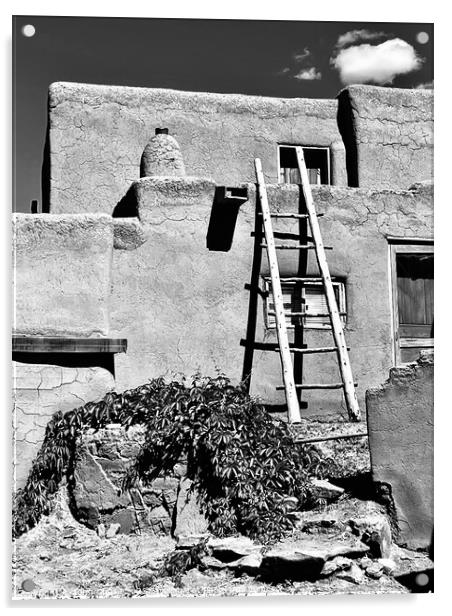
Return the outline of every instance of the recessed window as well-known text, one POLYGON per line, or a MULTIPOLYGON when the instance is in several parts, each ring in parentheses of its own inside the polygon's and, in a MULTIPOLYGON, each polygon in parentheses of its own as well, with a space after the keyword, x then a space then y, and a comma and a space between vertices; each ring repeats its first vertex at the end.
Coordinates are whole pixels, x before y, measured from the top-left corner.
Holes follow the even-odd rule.
MULTIPOLYGON (((330 155, 329 148, 325 147, 302 147, 309 178, 311 185, 330 184, 330 155)), ((279 183, 291 183, 300 184, 301 180, 298 168, 295 145, 278 145, 278 152, 279 183)))
POLYGON ((420 242, 416 244, 391 244, 392 281, 393 297, 395 356, 395 363, 400 364, 415 360, 419 354, 420 350, 433 347, 433 331, 434 303, 433 299, 434 271, 434 257, 432 244, 420 242))
MULTIPOLYGON (((318 279, 308 283, 292 282, 281 282, 285 313, 304 313, 302 314, 286 314, 286 325, 289 329, 298 326, 311 329, 331 329, 327 303, 322 280, 318 279)), ((269 278, 264 278, 266 292, 266 323, 268 329, 276 328, 275 310, 273 298, 271 291, 271 282, 269 278)), ((340 281, 333 281, 333 287, 343 326, 346 321, 346 308, 345 285, 340 281)))

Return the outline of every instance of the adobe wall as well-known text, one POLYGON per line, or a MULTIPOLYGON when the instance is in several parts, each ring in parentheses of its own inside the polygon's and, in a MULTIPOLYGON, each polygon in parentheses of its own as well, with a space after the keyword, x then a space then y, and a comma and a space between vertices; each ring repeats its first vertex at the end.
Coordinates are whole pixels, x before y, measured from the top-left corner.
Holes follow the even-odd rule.
POLYGON ((114 388, 114 379, 110 372, 100 367, 73 368, 47 364, 30 364, 13 361, 13 433, 14 491, 24 486, 33 460, 38 452, 43 440, 46 427, 52 416, 58 410, 65 412, 91 401, 96 401, 101 398, 110 390, 114 388))
POLYGON ((349 175, 350 185, 364 187, 406 189, 416 181, 433 180, 433 91, 425 89, 413 90, 363 85, 353 85, 346 88, 338 95, 341 123, 345 132, 344 139, 347 150, 347 165, 355 169, 355 178, 352 171, 349 175))
POLYGON ((75 216, 55 215, 37 215, 15 214, 13 218, 14 284, 15 311, 14 318, 14 333, 24 335, 57 335, 95 337, 109 334, 109 304, 113 239, 113 224, 110 216, 95 214, 83 214, 75 216))
POLYGON ((212 177, 220 186, 255 180, 253 158, 261 157, 268 182, 277 182, 277 143, 289 143, 332 147, 332 168, 333 184, 347 185, 344 148, 337 124, 337 100, 284 99, 241 95, 198 93, 169 90, 68 83, 53 83, 49 92, 49 144, 47 173, 50 184, 50 211, 54 213, 95 212, 111 213, 128 190, 131 183, 140 177, 140 158, 156 127, 167 127, 180 144, 188 176, 212 177))
POLYGON ((370 449, 373 480, 390 486, 399 528, 398 543, 405 544, 412 549, 425 549, 430 547, 433 537, 433 402, 434 362, 433 353, 424 352, 417 361, 402 367, 392 368, 388 380, 380 386, 367 392, 366 398, 370 449))
MULTIPOLYGON (((247 185, 249 201, 241 206, 237 217, 231 249, 225 253, 207 249, 206 239, 211 217, 215 185, 207 180, 192 178, 147 178, 138 181, 135 190, 143 243, 136 248, 134 242, 113 252, 113 292, 111 302, 111 326, 113 335, 128 338, 128 352, 115 358, 117 389, 136 386, 155 376, 180 372, 188 376, 199 370, 213 375, 218 367, 235 381, 241 380, 245 348, 241 341, 246 340, 250 292, 245 286, 250 284, 253 261, 255 206, 254 185, 247 185)), ((320 222, 325 243, 335 248, 328 255, 332 275, 345 278, 348 309, 346 332, 361 405, 364 410, 364 391, 380 383, 392 364, 391 315, 389 283, 387 235, 409 238, 432 237, 432 187, 418 186, 412 191, 376 191, 335 187, 321 187, 313 190, 317 211, 326 213, 320 222)), ((284 394, 274 389, 282 383, 278 354, 255 350, 251 393, 260 396, 267 403, 280 404, 284 403, 284 394)), ((324 356, 305 359, 304 382, 338 382, 339 378, 335 358, 324 356)), ((268 185, 270 206, 285 211, 299 211, 299 188, 287 185, 268 185)), ((332 394, 310 394, 304 398, 310 403, 304 414, 318 414, 346 412, 337 405, 341 398, 337 391, 332 394)), ((275 342, 275 333, 265 328, 263 300, 258 298, 255 341, 275 342)), ((281 275, 294 275, 300 272, 296 251, 279 251, 281 275)), ((308 330, 305 342, 310 346, 332 346, 331 331, 308 330)), ((315 260, 311 255, 304 274, 317 274, 315 260)), ((116 228, 130 229, 130 219, 116 219, 116 228)), ((297 232, 297 225, 287 222, 278 227, 289 232, 297 232)), ((265 255, 260 270, 261 275, 269 274, 265 255)), ((220 219, 220 233, 225 227, 225 219, 220 219)))

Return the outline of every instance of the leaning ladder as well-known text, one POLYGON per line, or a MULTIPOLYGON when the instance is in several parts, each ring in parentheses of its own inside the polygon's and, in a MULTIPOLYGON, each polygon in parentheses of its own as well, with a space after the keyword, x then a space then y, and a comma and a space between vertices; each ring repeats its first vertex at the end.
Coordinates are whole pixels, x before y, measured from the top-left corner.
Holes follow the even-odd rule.
MULTIPOLYGON (((277 338, 282 367, 282 373, 290 423, 301 422, 301 417, 297 389, 343 389, 349 418, 354 421, 360 421, 360 411, 356 395, 354 382, 342 325, 327 261, 306 167, 302 147, 296 147, 296 155, 307 214, 289 213, 270 213, 266 187, 260 158, 255 159, 255 165, 258 193, 266 243, 261 245, 266 248, 269 262, 272 293, 274 301, 277 338), (288 248, 301 250, 314 248, 324 288, 335 345, 334 347, 293 349, 289 345, 278 262, 276 250, 288 248), (304 354, 336 351, 342 382, 329 384, 296 384, 294 378, 294 370, 290 353, 300 353, 304 354), (305 244, 291 245, 275 243, 271 218, 281 218, 308 219, 310 225, 313 245, 305 244)), ((282 280, 306 282, 307 278, 291 277, 282 280)))

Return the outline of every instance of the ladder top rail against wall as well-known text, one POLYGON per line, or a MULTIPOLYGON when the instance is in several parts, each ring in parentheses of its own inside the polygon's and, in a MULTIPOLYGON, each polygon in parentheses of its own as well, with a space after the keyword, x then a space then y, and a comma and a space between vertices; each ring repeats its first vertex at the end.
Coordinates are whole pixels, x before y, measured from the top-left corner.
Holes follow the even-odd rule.
POLYGON ((313 199, 302 147, 298 146, 296 150, 297 164, 299 169, 306 213, 271 213, 269 205, 265 180, 260 159, 255 159, 258 199, 266 243, 260 245, 267 250, 270 271, 271 289, 273 297, 277 339, 277 347, 281 360, 283 381, 287 404, 289 423, 301 422, 300 407, 296 390, 309 389, 342 389, 349 417, 353 421, 360 421, 360 412, 346 343, 340 313, 338 308, 325 251, 328 247, 324 247, 318 219, 313 199), (308 282, 311 278, 293 277, 281 279, 276 250, 287 248, 287 244, 276 244, 271 218, 280 218, 307 219, 311 228, 310 244, 298 244, 293 248, 300 250, 314 249, 323 286, 335 345, 331 347, 298 349, 290 347, 289 343, 286 320, 287 313, 284 308, 281 280, 296 281, 302 284, 308 282), (305 354, 315 353, 336 352, 342 383, 300 384, 295 383, 294 371, 291 354, 299 352, 305 354))

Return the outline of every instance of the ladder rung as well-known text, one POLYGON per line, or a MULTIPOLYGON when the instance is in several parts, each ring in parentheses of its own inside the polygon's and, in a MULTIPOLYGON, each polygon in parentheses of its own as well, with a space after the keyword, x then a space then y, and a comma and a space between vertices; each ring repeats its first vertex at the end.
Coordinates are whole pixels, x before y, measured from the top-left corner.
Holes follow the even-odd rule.
MULTIPOLYGON (((275 244, 275 249, 301 250, 305 249, 307 250, 311 249, 315 249, 315 245, 293 245, 279 244, 275 244)), ((324 246, 323 248, 326 250, 331 250, 334 249, 330 246, 324 246)), ((261 243, 260 246, 266 249, 267 245, 268 244, 264 243, 261 243)))
MULTIPOLYGON (((297 218, 304 219, 309 218, 309 214, 284 213, 271 213, 270 216, 274 218, 297 218)), ((321 217, 324 216, 324 213, 316 213, 317 217, 321 217)), ((262 217, 262 212, 259 212, 258 215, 262 217)))
POLYGON ((280 277, 280 280, 286 282, 307 282, 307 283, 311 282, 322 283, 322 279, 318 277, 317 278, 311 277, 280 277))
MULTIPOLYGON (((337 351, 337 347, 324 347, 302 348, 298 348, 290 347, 290 352, 292 353, 309 354, 324 353, 337 351)), ((275 347, 274 351, 279 352, 279 347, 275 347)), ((346 350, 351 350, 348 346, 346 350)))
MULTIPOLYGON (((327 384, 322 383, 320 384, 295 384, 296 389, 312 389, 310 390, 319 389, 340 389, 344 387, 344 383, 333 383, 327 384)), ((284 387, 276 387, 277 390, 284 390, 284 387)), ((354 385, 356 387, 359 385, 355 382, 354 385)))
MULTIPOLYGON (((330 313, 321 313, 299 312, 290 312, 286 311, 283 313, 287 316, 293 316, 314 317, 330 317, 330 313)), ((271 316, 275 316, 276 313, 273 311, 268 311, 268 315, 271 316)), ((339 316, 345 316, 348 314, 345 312, 338 312, 339 316)))

